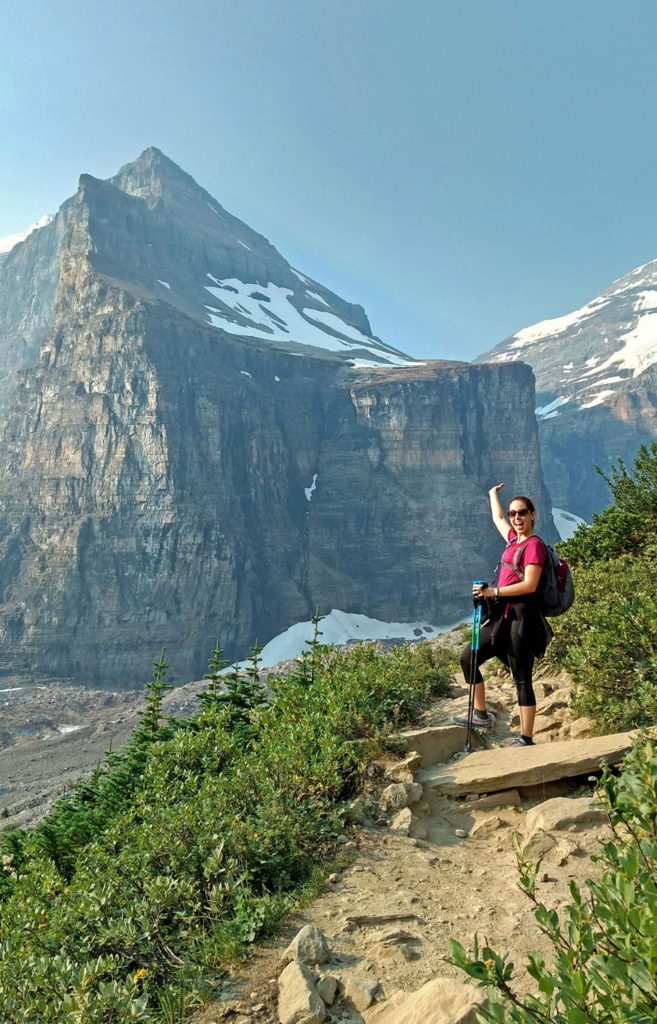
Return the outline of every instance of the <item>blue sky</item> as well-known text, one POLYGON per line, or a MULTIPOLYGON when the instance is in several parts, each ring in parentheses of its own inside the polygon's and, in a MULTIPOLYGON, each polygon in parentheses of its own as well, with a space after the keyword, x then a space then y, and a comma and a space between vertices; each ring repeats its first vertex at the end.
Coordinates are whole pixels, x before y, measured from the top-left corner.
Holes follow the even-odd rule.
POLYGON ((3 31, 0 41, 0 237, 24 229, 75 191, 80 172, 105 177, 154 144, 190 173, 230 211, 267 236, 295 266, 366 309, 376 334, 410 353, 424 358, 471 359, 517 329, 583 305, 614 278, 657 256, 655 164, 657 145, 657 4, 652 0, 552 0, 548 3, 495 0, 143 0, 47 0, 0 0, 3 31))

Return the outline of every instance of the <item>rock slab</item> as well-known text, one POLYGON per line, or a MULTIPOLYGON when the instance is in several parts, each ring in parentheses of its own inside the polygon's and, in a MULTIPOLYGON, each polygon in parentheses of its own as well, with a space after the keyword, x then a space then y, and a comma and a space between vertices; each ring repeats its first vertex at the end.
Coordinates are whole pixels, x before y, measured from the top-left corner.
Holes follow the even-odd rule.
POLYGON ((436 788, 447 794, 489 793, 521 786, 536 785, 600 770, 603 763, 614 764, 620 762, 631 747, 634 733, 628 732, 602 737, 563 741, 520 748, 499 748, 472 753, 460 761, 419 771, 416 778, 426 788, 436 788))

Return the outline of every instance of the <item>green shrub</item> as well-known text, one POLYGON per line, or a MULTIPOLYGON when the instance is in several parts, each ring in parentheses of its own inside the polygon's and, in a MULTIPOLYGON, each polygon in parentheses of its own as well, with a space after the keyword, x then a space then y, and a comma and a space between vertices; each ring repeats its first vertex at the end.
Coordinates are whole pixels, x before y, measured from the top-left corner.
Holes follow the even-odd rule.
POLYGON ((574 683, 573 705, 576 712, 593 718, 602 733, 657 723, 657 635, 654 628, 657 618, 657 551, 650 549, 641 559, 626 553, 609 562, 596 562, 591 567, 575 569, 577 602, 572 612, 556 622, 554 638, 548 650, 546 663, 554 668, 566 668, 574 683))
POLYGON ((30 834, 17 830, 2 838, 4 857, 0 867, 0 1003, 4 1021, 61 1024, 101 1021, 105 1024, 172 1019, 176 1006, 190 1005, 244 947, 276 926, 310 878, 317 885, 317 867, 333 850, 336 836, 342 829, 343 800, 352 791, 364 767, 363 747, 353 739, 379 737, 411 721, 432 696, 446 691, 450 668, 448 656, 425 645, 405 646, 383 655, 370 645, 338 650, 318 644, 319 630, 295 673, 272 681, 267 705, 256 685, 257 663, 245 679, 234 672, 224 692, 215 684, 220 648, 213 652, 209 687, 198 716, 176 727, 160 724, 163 660, 156 664, 156 680, 138 730, 143 737, 100 767, 92 782, 81 786, 30 834), (121 799, 105 798, 116 786, 121 799))
POLYGON ((556 669, 566 668, 575 683, 573 702, 576 712, 592 717, 601 733, 657 723, 657 648, 654 641, 654 624, 657 620, 656 578, 657 574, 657 442, 648 447, 641 446, 631 472, 619 459, 606 478, 612 491, 613 503, 598 516, 594 516, 591 527, 580 526, 571 539, 559 545, 559 550, 572 564, 577 599, 572 611, 561 619, 554 620, 555 637, 548 649, 546 664, 556 669))
POLYGON ((471 958, 460 944, 452 940, 452 961, 483 986, 490 986, 491 1004, 478 1012, 479 1020, 499 1024, 654 1024, 657 1015, 657 754, 651 742, 644 747, 635 749, 620 780, 605 772, 601 786, 614 834, 614 840, 604 845, 595 859, 603 871, 599 881, 587 881, 588 895, 584 895, 574 882, 571 886, 572 901, 562 917, 536 900, 534 887, 539 865, 528 865, 520 851, 521 885, 534 904, 536 921, 553 946, 552 962, 548 965, 539 953, 531 954, 524 969, 534 981, 534 995, 520 997, 514 987, 514 965, 493 949, 476 945, 471 958))

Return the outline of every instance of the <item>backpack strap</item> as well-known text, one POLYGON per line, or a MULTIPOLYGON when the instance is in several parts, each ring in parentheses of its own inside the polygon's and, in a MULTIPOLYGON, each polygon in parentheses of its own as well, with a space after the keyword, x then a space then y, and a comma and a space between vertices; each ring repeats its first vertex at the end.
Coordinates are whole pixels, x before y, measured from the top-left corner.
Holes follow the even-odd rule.
MULTIPOLYGON (((502 556, 501 564, 514 572, 518 577, 519 582, 524 582, 525 575, 519 564, 528 541, 527 541, 522 545, 517 545, 513 555, 513 560, 511 563, 502 556)), ((512 538, 507 544, 507 550, 515 542, 512 538)))

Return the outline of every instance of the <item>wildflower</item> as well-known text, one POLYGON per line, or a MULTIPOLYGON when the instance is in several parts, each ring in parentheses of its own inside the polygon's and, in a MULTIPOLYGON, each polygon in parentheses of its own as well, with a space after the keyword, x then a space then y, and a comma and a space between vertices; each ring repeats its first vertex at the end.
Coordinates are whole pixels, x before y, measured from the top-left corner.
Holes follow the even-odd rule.
POLYGON ((147 975, 147 970, 143 968, 137 970, 134 978, 135 982, 139 981, 147 975))

